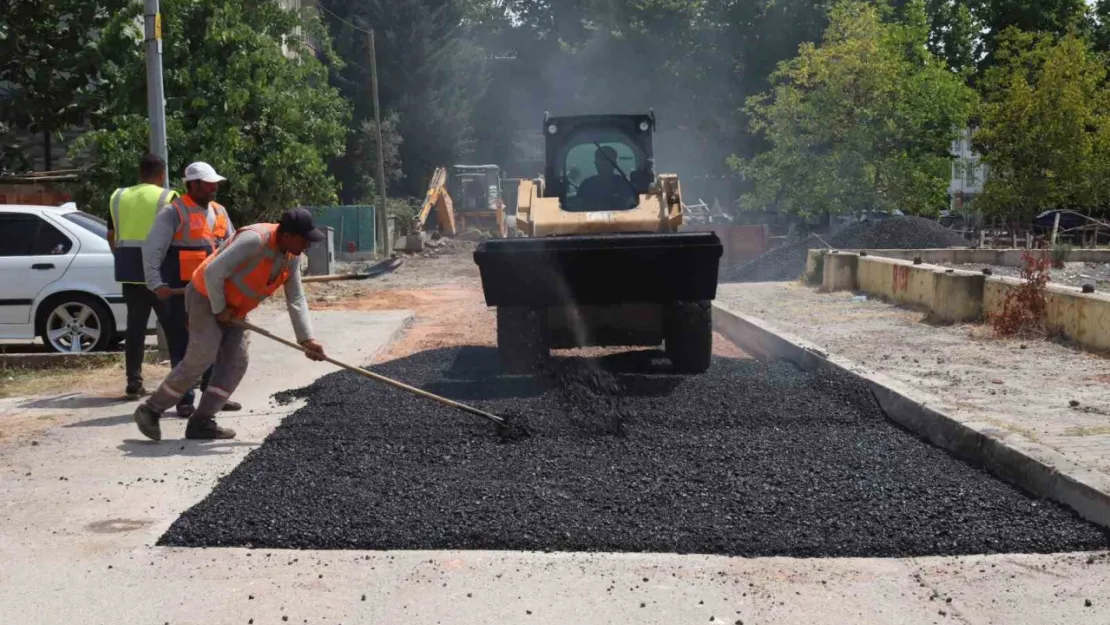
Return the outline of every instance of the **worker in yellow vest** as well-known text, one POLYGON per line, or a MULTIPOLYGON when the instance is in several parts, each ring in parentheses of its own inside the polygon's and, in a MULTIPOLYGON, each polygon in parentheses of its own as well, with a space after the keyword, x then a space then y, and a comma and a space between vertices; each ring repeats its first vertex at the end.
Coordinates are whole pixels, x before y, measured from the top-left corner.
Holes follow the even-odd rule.
POLYGON ((151 312, 155 313, 161 325, 166 326, 165 308, 155 293, 147 288, 143 262, 142 247, 154 223, 157 212, 176 198, 177 192, 164 188, 166 180, 166 164, 158 155, 146 154, 139 163, 140 184, 129 187, 117 189, 110 198, 111 227, 108 232, 109 244, 113 251, 115 278, 122 285, 122 293, 127 309, 125 344, 126 395, 128 399, 136 399, 148 393, 143 384, 142 369, 147 327, 151 312))
POLYGON ((249 331, 236 324, 280 288, 284 289, 287 310, 297 339, 309 360, 325 359, 324 347, 315 339, 300 275, 300 257, 310 245, 324 240, 324 235, 315 225, 308 209, 298 208, 284 212, 278 223, 263 223, 246 226, 197 267, 185 291, 189 326, 189 340, 184 359, 177 364, 159 387, 134 413, 134 419, 141 433, 153 440, 161 440, 160 417, 211 368, 212 377, 185 429, 187 439, 226 439, 235 437, 234 429, 219 426, 213 418, 238 386, 248 367, 249 331))

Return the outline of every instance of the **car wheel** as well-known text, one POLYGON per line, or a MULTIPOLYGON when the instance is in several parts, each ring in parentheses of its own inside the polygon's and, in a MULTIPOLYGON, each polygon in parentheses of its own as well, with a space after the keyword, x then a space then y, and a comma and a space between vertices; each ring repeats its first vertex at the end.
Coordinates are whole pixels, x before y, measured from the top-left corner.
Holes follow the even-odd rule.
POLYGON ((52 351, 62 353, 86 353, 106 350, 111 345, 116 333, 114 328, 115 320, 107 306, 92 296, 81 294, 66 294, 50 298, 40 306, 39 313, 40 321, 38 325, 44 344, 52 351))

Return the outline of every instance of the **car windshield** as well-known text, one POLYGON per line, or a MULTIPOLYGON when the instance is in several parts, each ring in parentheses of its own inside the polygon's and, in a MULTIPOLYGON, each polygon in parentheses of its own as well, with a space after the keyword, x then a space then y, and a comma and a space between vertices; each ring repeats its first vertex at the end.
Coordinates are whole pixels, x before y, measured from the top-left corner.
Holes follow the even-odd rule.
POLYGON ((105 240, 107 240, 107 235, 108 227, 106 221, 93 215, 80 211, 65 213, 63 217, 73 223, 74 223, 105 240))

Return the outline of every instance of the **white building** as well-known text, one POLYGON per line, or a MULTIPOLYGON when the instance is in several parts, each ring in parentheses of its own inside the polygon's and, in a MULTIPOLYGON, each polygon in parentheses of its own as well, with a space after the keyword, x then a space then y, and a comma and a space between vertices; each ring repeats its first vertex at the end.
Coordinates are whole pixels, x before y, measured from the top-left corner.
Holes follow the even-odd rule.
POLYGON ((972 150, 971 139, 974 129, 965 128, 961 132, 959 138, 952 143, 950 151, 953 157, 951 168, 951 177, 948 191, 950 198, 950 210, 962 212, 969 210, 973 204, 976 197, 982 193, 986 173, 986 165, 980 162, 980 156, 972 150))

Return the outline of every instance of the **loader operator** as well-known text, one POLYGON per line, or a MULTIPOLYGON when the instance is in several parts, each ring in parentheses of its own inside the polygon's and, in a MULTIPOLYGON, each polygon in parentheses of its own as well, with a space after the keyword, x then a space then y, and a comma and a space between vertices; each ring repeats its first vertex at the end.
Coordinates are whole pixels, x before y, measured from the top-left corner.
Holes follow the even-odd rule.
MULTIPOLYGON (((159 212, 143 247, 143 261, 147 286, 164 302, 166 322, 164 326, 170 354, 171 366, 176 366, 184 357, 189 339, 184 294, 173 294, 170 289, 181 289, 190 281, 195 270, 205 258, 213 254, 221 243, 234 235, 235 230, 223 206, 214 201, 219 182, 227 180, 216 172, 212 166, 203 162, 194 162, 186 167, 184 179, 187 193, 175 199, 172 204, 159 212)), ((188 419, 194 412, 194 390, 189 387, 176 406, 177 415, 188 419)), ((241 405, 229 400, 221 409, 232 411, 241 409, 241 405)), ((205 389, 212 374, 208 370, 201 380, 200 389, 205 389)))
POLYGON ((234 430, 218 426, 213 417, 238 386, 248 366, 249 332, 235 324, 280 288, 284 287, 288 311, 297 340, 305 349, 306 356, 313 360, 324 360, 323 346, 315 340, 300 275, 300 255, 313 243, 322 241, 326 236, 315 227, 311 214, 306 208, 297 208, 285 212, 278 223, 260 223, 243 228, 197 268, 185 292, 189 329, 189 341, 184 359, 173 368, 156 392, 135 410, 134 420, 143 434, 153 440, 161 440, 160 415, 175 404, 186 390, 191 388, 211 366, 212 378, 186 428, 185 437, 189 439, 229 439, 235 436, 234 430))
POLYGON ((629 180, 617 172, 617 152, 612 146, 603 146, 594 153, 594 163, 597 174, 588 178, 578 186, 577 197, 588 210, 617 210, 630 208, 636 205, 637 199, 629 180))

